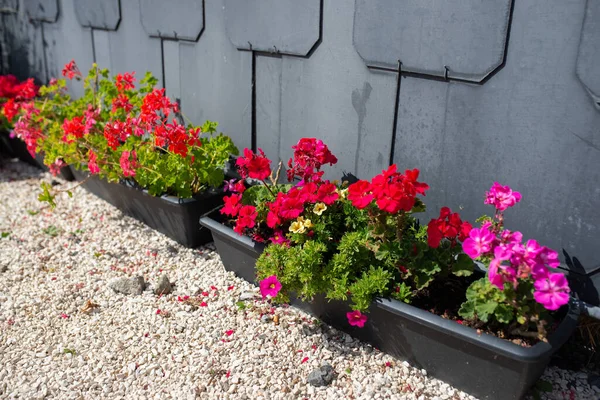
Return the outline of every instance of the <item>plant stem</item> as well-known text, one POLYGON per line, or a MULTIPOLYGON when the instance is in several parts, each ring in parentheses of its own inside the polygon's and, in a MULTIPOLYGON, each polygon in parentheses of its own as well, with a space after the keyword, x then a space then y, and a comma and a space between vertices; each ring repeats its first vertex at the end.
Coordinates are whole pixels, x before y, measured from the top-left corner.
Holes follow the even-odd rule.
POLYGON ((260 180, 267 189, 273 197, 274 198, 276 197, 272 190, 270 188, 264 180, 260 180))
POLYGON ((85 183, 92 177, 92 175, 88 175, 85 179, 79 182, 75 185, 73 187, 66 189, 58 189, 54 190, 55 193, 59 193, 72 191, 72 190, 85 183))

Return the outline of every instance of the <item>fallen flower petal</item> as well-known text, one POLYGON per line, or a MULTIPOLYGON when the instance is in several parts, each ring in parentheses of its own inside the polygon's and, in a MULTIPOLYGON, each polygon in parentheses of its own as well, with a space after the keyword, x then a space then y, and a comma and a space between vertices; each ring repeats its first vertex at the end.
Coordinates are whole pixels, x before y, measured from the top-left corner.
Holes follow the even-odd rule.
POLYGON ((302 364, 308 361, 309 359, 309 357, 304 357, 301 362, 301 364, 302 364))

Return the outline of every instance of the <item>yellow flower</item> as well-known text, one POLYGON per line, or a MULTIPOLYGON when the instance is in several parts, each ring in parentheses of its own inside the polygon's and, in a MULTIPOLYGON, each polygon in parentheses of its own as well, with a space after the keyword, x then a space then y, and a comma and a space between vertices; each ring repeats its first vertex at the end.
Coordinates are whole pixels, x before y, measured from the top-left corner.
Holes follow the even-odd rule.
POLYGON ((341 199, 346 199, 347 195, 348 189, 342 189, 338 188, 337 191, 341 199))
POLYGON ((305 228, 309 229, 313 226, 312 222, 308 219, 304 220, 303 224, 305 228))
POLYGON ((327 211, 327 206, 323 203, 316 203, 313 209, 313 211, 315 214, 320 216, 326 209, 327 211))
POLYGON ((302 222, 294 221, 290 226, 289 230, 294 233, 304 233, 305 231, 305 227, 302 222))

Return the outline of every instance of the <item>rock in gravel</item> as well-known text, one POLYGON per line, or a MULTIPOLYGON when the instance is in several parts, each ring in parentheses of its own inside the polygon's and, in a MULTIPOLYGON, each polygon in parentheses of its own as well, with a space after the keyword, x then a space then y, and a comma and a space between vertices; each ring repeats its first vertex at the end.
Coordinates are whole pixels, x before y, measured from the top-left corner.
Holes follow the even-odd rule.
POLYGON ((240 295, 239 300, 241 301, 245 301, 252 300, 257 296, 252 292, 244 292, 240 295))
POLYGON ((312 371, 309 375, 307 379, 308 383, 316 387, 325 386, 330 384, 334 378, 335 374, 333 367, 330 364, 326 363, 320 367, 312 371))
POLYGON ((8 264, 0 264, 0 273, 3 273, 7 271, 8 269, 8 264))
POLYGON ((145 288, 146 284, 142 276, 136 276, 130 279, 126 278, 119 278, 110 282, 109 287, 118 293, 129 295, 141 295, 145 288))
POLYGON ((155 294, 158 295, 170 294, 172 291, 172 286, 166 274, 162 274, 164 275, 161 275, 155 288, 154 291, 155 294))
POLYGON ((587 379, 590 386, 600 389, 600 376, 595 374, 590 374, 587 379))

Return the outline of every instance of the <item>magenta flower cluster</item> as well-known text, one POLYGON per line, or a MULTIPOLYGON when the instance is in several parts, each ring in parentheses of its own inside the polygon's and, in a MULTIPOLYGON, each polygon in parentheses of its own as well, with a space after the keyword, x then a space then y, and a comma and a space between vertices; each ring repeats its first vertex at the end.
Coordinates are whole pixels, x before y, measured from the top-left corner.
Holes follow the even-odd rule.
POLYGON ((496 182, 486 194, 485 204, 493 205, 496 209, 496 214, 494 223, 488 221, 479 228, 475 228, 470 231, 469 236, 463 243, 463 251, 473 259, 484 258, 489 259, 488 278, 493 285, 503 290, 507 282, 516 289, 520 280, 534 279, 534 299, 548 310, 555 310, 568 303, 570 290, 564 274, 551 272, 550 268, 557 268, 560 264, 559 257, 557 252, 541 245, 536 240, 529 240, 523 244, 523 235, 519 232, 512 232, 502 227, 502 212, 511 207, 521 200, 520 193, 512 190, 509 186, 503 186, 496 182))

